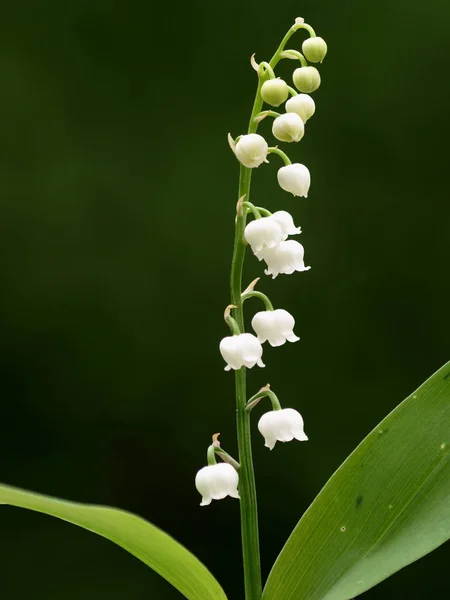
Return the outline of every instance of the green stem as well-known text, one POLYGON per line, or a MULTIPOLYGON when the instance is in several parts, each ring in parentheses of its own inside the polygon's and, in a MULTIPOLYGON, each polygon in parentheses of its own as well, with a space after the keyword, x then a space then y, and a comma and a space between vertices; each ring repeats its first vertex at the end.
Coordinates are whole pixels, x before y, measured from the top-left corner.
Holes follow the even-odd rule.
POLYGON ((304 56, 300 52, 293 49, 289 49, 289 50, 284 51, 281 56, 282 58, 293 59, 298 59, 301 63, 302 67, 304 67, 308 66, 308 64, 304 56))
POLYGON ((229 316, 228 315, 225 319, 226 322, 230 328, 231 331, 233 335, 238 335, 241 333, 241 329, 237 322, 233 317, 229 316))
POLYGON ((215 448, 213 444, 208 447, 207 452, 207 462, 208 466, 212 466, 216 464, 217 464, 217 462, 215 456, 215 448))
POLYGON ((246 406, 246 410, 249 412, 257 405, 262 398, 267 397, 270 399, 272 406, 272 410, 281 410, 281 405, 275 393, 268 389, 266 389, 270 386, 266 386, 266 388, 261 390, 249 399, 246 406))
POLYGON ((280 113, 270 110, 265 110, 267 111, 263 111, 257 115, 256 115, 255 119, 256 119, 258 123, 262 121, 265 118, 269 116, 276 118, 280 116, 280 113))
POLYGON ((224 462, 226 462, 235 468, 236 471, 239 471, 240 467, 239 463, 234 458, 221 448, 215 448, 215 454, 216 454, 222 458, 224 462))
POLYGON ((292 164, 289 158, 286 153, 285 153, 277 147, 271 147, 268 149, 268 153, 272 153, 276 154, 282 158, 286 166, 292 164))
MULTIPOLYGON (((239 475, 239 484, 243 562, 246 600, 260 600, 262 592, 262 585, 260 563, 256 490, 251 445, 250 414, 245 410, 246 402, 246 369, 243 367, 235 372, 236 401, 237 415, 237 434, 240 466, 239 475)), ((242 273, 246 246, 243 239, 246 217, 244 210, 237 217, 236 221, 235 240, 231 278, 231 302, 238 307, 234 311, 235 317, 241 331, 244 331, 244 319, 241 295, 242 285, 242 273)), ((240 172, 239 197, 244 195, 249 196, 251 177, 251 170, 241 165, 240 172)))
POLYGON ((253 291, 242 294, 242 300, 243 302, 249 298, 254 297, 258 298, 264 302, 267 311, 273 311, 274 309, 272 304, 268 296, 258 291, 253 291))
POLYGON ((261 215, 260 210, 251 203, 249 202, 243 202, 243 207, 244 207, 249 210, 253 213, 255 219, 261 219, 261 215))
POLYGON ((256 208, 260 214, 261 213, 264 216, 270 216, 273 214, 270 211, 265 208, 261 207, 256 207, 256 208))
MULTIPOLYGON (((236 403, 237 411, 237 433, 240 469, 239 473, 240 481, 239 485, 244 579, 246 600, 260 600, 262 593, 256 489, 251 444, 250 415, 246 408, 246 369, 243 367, 235 372, 236 403)), ((242 290, 242 277, 246 246, 243 235, 246 223, 246 210, 241 208, 238 212, 236 220, 234 248, 231 271, 231 303, 237 307, 233 312, 241 332, 245 331, 244 326, 243 304, 241 296, 242 290)), ((261 112, 263 101, 261 97, 261 84, 271 75, 266 70, 265 74, 259 78, 256 94, 248 128, 248 133, 256 133, 259 124, 254 121, 257 114, 261 112)), ((239 198, 245 197, 246 202, 250 200, 250 191, 252 170, 240 164, 239 198)), ((284 38, 268 65, 273 69, 279 61, 285 45, 291 36, 295 32, 295 28, 291 28, 284 38)))

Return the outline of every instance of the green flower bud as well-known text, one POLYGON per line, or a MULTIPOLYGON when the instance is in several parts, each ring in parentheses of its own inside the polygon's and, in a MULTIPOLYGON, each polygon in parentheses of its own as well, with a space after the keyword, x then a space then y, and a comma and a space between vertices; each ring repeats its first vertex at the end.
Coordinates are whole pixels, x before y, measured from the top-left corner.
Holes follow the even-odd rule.
POLYGON ((272 106, 277 107, 284 103, 289 96, 289 92, 287 84, 284 80, 279 78, 275 79, 271 79, 264 82, 261 88, 261 96, 264 101, 265 102, 272 106))
POLYGON ((294 84, 299 91, 306 93, 310 93, 318 89, 319 85, 320 87, 321 80, 319 72, 315 67, 309 66, 307 67, 301 67, 296 69, 293 74, 293 80, 294 84))
POLYGON ((327 51, 327 45, 323 38, 319 37, 312 37, 305 40, 302 45, 302 50, 305 57, 311 62, 317 63, 322 62, 326 55, 327 51))

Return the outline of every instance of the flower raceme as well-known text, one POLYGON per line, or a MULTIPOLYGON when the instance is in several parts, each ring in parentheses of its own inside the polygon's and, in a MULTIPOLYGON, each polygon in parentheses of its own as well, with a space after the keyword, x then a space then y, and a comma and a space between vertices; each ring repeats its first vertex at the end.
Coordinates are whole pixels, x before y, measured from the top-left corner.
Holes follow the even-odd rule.
POLYGON ((300 272, 309 270, 311 267, 306 267, 304 263, 304 249, 301 244, 293 240, 281 241, 278 247, 272 248, 263 248, 258 254, 258 258, 264 259, 267 265, 265 272, 266 275, 272 275, 273 280, 280 274, 291 274, 298 270, 300 272))
POLYGON ((263 350, 260 342, 254 335, 247 333, 244 333, 226 337, 221 340, 219 348, 222 356, 227 364, 225 368, 226 371, 232 370, 237 370, 243 367, 251 368, 256 365, 260 367, 266 367, 261 359, 263 350))
POLYGON ((227 495, 234 498, 239 498, 238 488, 239 477, 237 472, 229 463, 219 463, 212 465, 206 466, 199 470, 195 479, 195 484, 198 491, 202 496, 201 506, 205 506, 210 504, 212 500, 224 499, 227 495))
MULTIPOLYGON (((262 360, 264 342, 276 347, 301 339, 294 333, 295 318, 285 309, 274 309, 268 296, 254 289, 259 278, 253 281, 243 293, 241 285, 246 242, 255 256, 266 263, 265 273, 274 279, 280 274, 290 274, 311 269, 304 262, 304 248, 299 242, 287 238, 302 233, 288 212, 281 210, 271 213, 263 207, 259 208, 250 201, 251 173, 247 170, 256 168, 266 161, 269 153, 278 155, 286 165, 278 169, 277 178, 280 188, 294 196, 307 198, 311 182, 310 172, 304 164, 293 163, 283 150, 266 142, 265 138, 256 133, 260 122, 267 117, 274 117, 271 134, 280 142, 299 142, 305 134, 305 124, 315 113, 315 103, 310 94, 319 88, 321 80, 319 71, 306 62, 322 62, 328 47, 302 19, 298 18, 271 59, 258 64, 252 55, 251 63, 258 76, 258 86, 247 133, 234 139, 228 134, 229 144, 241 165, 237 211, 235 222, 235 241, 231 271, 231 302, 225 310, 224 318, 233 333, 220 341, 219 350, 226 364, 225 371, 235 371, 239 452, 238 462, 223 450, 221 455, 227 462, 216 464, 214 454, 219 446, 216 433, 208 450, 208 465, 197 473, 195 484, 202 497, 201 506, 208 505, 214 499, 222 499, 228 495, 239 499, 239 462, 247 465, 251 452, 250 440, 245 432, 248 413, 262 397, 269 396, 273 410, 262 415, 257 426, 265 441, 265 446, 272 450, 277 441, 306 440, 302 416, 292 408, 282 409, 278 400, 268 384, 248 400, 244 368, 264 367, 262 360), (274 73, 280 58, 300 58, 301 66, 293 71, 292 80, 299 93, 274 73), (243 302, 250 297, 261 299, 267 308, 254 314, 251 324, 256 335, 244 332, 243 302), (304 56, 297 52, 285 50, 285 45, 290 36, 301 27, 310 32, 310 39, 304 42, 302 48, 304 56), (264 104, 275 107, 286 105, 284 114, 264 109, 264 104), (251 211, 255 219, 247 219, 251 211)), ((247 507, 242 512, 242 540, 248 556, 258 556, 258 538, 254 483, 251 476, 246 478, 246 485, 240 487, 243 505, 247 507)), ((244 569, 249 596, 261 597, 260 572, 250 560, 248 568, 244 569)))
POLYGON ((290 408, 285 409, 275 410, 263 414, 258 423, 258 429, 265 439, 265 446, 272 450, 277 441, 286 442, 296 439, 299 441, 306 441, 309 439, 304 432, 304 424, 303 419, 298 411, 290 408))
POLYGON ((295 325, 295 319, 289 312, 283 309, 277 309, 272 311, 262 311, 255 314, 251 323, 253 328, 257 335, 258 339, 261 343, 268 341, 272 347, 277 347, 283 345, 286 341, 295 342, 301 339, 294 334, 293 329, 295 325))

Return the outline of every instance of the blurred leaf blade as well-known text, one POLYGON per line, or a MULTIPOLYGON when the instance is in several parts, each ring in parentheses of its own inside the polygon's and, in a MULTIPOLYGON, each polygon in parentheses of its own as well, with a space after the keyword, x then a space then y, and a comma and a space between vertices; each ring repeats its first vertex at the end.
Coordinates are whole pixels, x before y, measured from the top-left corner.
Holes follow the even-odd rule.
POLYGON ((128 512, 108 507, 69 502, 55 498, 0 484, 0 503, 23 508, 46 514, 68 522, 93 532, 119 545, 161 575, 189 600, 226 600, 226 595, 214 577, 196 557, 166 533, 140 517, 128 512))
POLYGON ((269 576, 263 595, 263 600, 350 600, 436 548, 450 538, 450 361, 433 375, 380 423, 362 442, 330 479, 297 525, 280 554, 269 576))

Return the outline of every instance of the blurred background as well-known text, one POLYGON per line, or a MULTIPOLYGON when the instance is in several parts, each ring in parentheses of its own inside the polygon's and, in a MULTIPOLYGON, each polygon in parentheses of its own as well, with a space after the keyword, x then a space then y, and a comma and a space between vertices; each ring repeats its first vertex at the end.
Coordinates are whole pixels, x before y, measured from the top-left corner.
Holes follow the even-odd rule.
MULTIPOLYGON (((450 252, 448 198, 450 7, 449 0, 305 1, 247 1, 171 3, 93 0, 35 2, 20 0, 2 5, 0 24, 1 129, 0 308, 0 481, 73 500, 118 506, 146 517, 192 550, 213 572, 231 598, 242 598, 238 502, 229 499, 201 509, 192 478, 205 461, 211 434, 220 430, 223 447, 235 454, 233 377, 224 371, 217 343, 227 332, 221 314, 229 301, 228 286, 239 167, 226 142, 226 132, 245 132, 257 80, 248 59, 267 60, 296 16, 303 16, 329 44, 329 54, 321 68, 322 86, 314 95, 318 108, 301 143, 286 149, 294 161, 304 162, 313 174, 310 195, 305 201, 282 192, 276 183, 277 157, 254 174, 253 201, 272 210, 287 209, 301 226, 310 272, 260 281, 259 289, 296 316, 300 344, 265 349, 266 370, 253 369, 248 377, 250 394, 269 381, 283 403, 303 412, 309 443, 280 445, 270 454, 255 428, 262 406, 255 409, 254 446, 265 576, 294 525, 331 474, 358 443, 393 408, 448 359, 448 261, 450 252)), ((0 511, 0 574, 4 600, 36 600, 180 598, 165 581, 118 547, 83 530, 44 516, 3 506, 0 511)), ((445 546, 363 595, 367 600, 442 597, 450 592, 448 576, 449 546, 445 546)), ((248 254, 245 283, 262 274, 262 266, 248 254)), ((289 79, 295 63, 285 60, 276 73, 289 79)), ((291 46, 300 48, 304 34, 298 33, 291 46)), ((270 134, 270 123, 263 122, 261 132, 270 134)))

